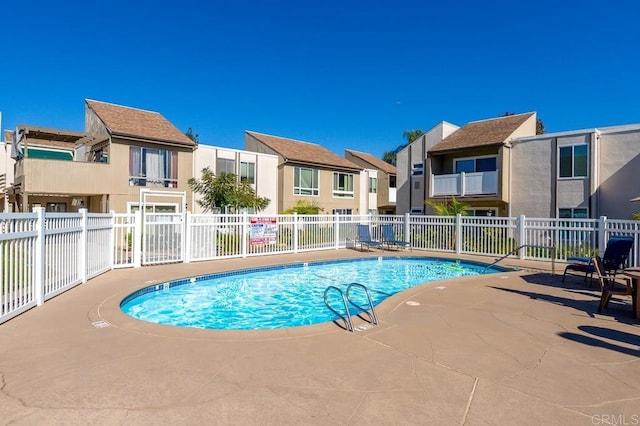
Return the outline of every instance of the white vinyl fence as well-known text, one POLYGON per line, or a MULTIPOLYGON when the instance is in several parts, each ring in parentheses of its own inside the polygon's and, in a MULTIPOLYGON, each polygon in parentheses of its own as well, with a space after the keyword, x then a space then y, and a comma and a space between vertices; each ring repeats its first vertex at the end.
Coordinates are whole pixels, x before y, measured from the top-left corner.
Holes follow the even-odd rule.
POLYGON ((5 321, 99 274, 114 268, 133 267, 174 262, 188 262, 358 247, 356 224, 369 224, 373 239, 380 239, 380 224, 392 224, 397 239, 411 242, 411 249, 492 256, 513 255, 521 259, 546 260, 566 261, 570 256, 590 256, 604 250, 608 238, 613 235, 631 235, 636 240, 629 260, 631 266, 640 266, 640 221, 606 219, 568 219, 513 217, 493 217, 389 215, 380 216, 306 215, 211 215, 151 213, 119 214, 91 214, 84 210, 79 213, 45 213, 43 209, 35 209, 34 213, 0 214, 0 278, 2 285, 0 296, 0 323, 5 321))

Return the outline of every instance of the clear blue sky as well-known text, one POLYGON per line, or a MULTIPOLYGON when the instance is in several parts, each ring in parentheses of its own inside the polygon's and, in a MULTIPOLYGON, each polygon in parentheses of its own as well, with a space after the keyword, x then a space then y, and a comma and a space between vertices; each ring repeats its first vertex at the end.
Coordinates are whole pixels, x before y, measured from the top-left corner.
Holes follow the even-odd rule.
POLYGON ((192 126, 202 143, 243 149, 245 129, 318 143, 343 156, 345 147, 379 155, 403 142, 403 130, 428 129, 443 119, 458 125, 511 112, 537 111, 549 132, 640 122, 640 1, 444 1, 303 1, 128 1, 90 2, 92 1, 8 1, 0 7, 2 19, 2 67, 0 71, 0 110, 5 130, 24 124, 84 131, 84 98, 88 98, 160 112, 183 131, 192 126))

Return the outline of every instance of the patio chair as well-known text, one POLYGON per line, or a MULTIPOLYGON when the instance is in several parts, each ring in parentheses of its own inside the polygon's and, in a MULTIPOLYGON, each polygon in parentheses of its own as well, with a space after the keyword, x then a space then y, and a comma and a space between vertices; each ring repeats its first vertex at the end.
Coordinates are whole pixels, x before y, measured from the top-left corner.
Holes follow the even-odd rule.
POLYGON ((358 238, 357 242, 359 242, 362 250, 363 250, 364 246, 367 246, 367 250, 370 251, 370 247, 382 247, 382 242, 372 239, 370 232, 369 226, 365 224, 358 224, 358 238))
MULTIPOLYGON (((603 263, 604 272, 615 275, 617 271, 623 269, 627 261, 630 251, 633 246, 634 240, 632 236, 613 236, 608 241, 604 254, 601 259, 603 263)), ((593 258, 583 257, 569 257, 568 261, 576 261, 579 263, 570 263, 565 269, 562 280, 563 283, 566 276, 569 271, 575 271, 584 274, 584 281, 588 276, 592 279, 595 272, 595 268, 593 264, 593 258)))
POLYGON ((603 260, 598 256, 592 258, 592 264, 594 267, 595 273, 600 283, 601 289, 602 292, 598 309, 598 313, 606 308, 612 296, 617 295, 624 296, 633 295, 633 288, 630 278, 616 278, 615 275, 608 274, 606 271, 606 266, 603 260), (616 279, 625 281, 623 283, 616 281, 616 279))
POLYGON ((387 247, 390 249, 392 245, 398 249, 410 247, 410 243, 407 241, 398 240, 395 235, 394 229, 392 224, 381 224, 382 240, 383 244, 387 244, 387 247))

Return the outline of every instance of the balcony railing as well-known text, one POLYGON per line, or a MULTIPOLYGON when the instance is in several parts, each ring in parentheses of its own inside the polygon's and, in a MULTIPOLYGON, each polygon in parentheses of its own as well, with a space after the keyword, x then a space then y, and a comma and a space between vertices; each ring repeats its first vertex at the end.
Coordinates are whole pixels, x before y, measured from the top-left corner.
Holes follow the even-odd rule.
POLYGON ((389 202, 392 203, 396 203, 397 197, 396 192, 397 194, 397 188, 391 188, 390 186, 389 191, 389 202))
POLYGON ((498 193, 498 171, 466 173, 440 175, 432 175, 432 196, 448 196, 489 195, 498 193))

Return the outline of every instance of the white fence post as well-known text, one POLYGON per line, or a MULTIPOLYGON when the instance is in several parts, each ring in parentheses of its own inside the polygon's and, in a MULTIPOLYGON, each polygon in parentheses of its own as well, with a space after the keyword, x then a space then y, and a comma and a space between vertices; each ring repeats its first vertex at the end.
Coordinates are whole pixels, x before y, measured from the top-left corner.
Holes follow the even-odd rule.
POLYGON ((298 253, 298 217, 297 212, 293 212, 293 249, 294 253, 298 253))
POLYGON ((189 211, 185 211, 184 217, 183 248, 183 263, 190 263, 191 259, 191 232, 192 228, 191 223, 191 214, 189 211))
POLYGON ((334 224, 335 222, 334 229, 334 242, 335 242, 334 246, 336 250, 340 247, 339 241, 340 235, 339 229, 340 223, 340 216, 337 212, 334 216, 334 224))
POLYGON ((116 226, 115 211, 110 209, 111 219, 111 225, 110 246, 111 250, 110 251, 110 258, 109 262, 112 271, 114 269, 116 260, 115 256, 116 246, 116 226))
POLYGON ((412 242, 410 241, 412 241, 410 237, 410 214, 405 212, 404 217, 403 227, 404 231, 404 241, 412 242))
POLYGON ((87 214, 88 210, 85 208, 78 210, 81 216, 81 229, 79 245, 79 259, 78 263, 79 273, 79 277, 82 283, 87 283, 88 253, 88 218, 87 214))
POLYGON ((133 245, 133 264, 134 268, 141 267, 142 261, 142 241, 143 235, 142 233, 143 229, 142 210, 138 209, 134 215, 134 228, 132 237, 133 245))
MULTIPOLYGON (((517 224, 518 239, 517 248, 527 244, 526 239, 526 230, 525 225, 526 219, 525 215, 520 215, 518 219, 517 224)), ((522 248, 524 249, 519 250, 519 259, 524 260, 526 256, 526 249, 522 248)))
POLYGON ((241 233, 242 231, 241 246, 241 251, 242 257, 247 257, 248 250, 247 249, 247 236, 249 228, 248 226, 248 222, 249 218, 247 214, 243 212, 242 219, 242 228, 241 233))
POLYGON ((605 216, 600 216, 598 223, 598 247, 599 255, 603 254, 606 247, 607 235, 606 237, 607 217, 605 216))
POLYGON ((45 208, 37 207, 32 210, 37 214, 36 227, 37 234, 35 248, 35 257, 34 261, 35 271, 34 283, 35 287, 35 298, 38 306, 40 306, 44 303, 45 297, 45 269, 44 265, 45 259, 45 208))
POLYGON ((462 250, 462 215, 457 213, 456 218, 455 224, 456 234, 456 252, 457 254, 461 254, 462 250))

